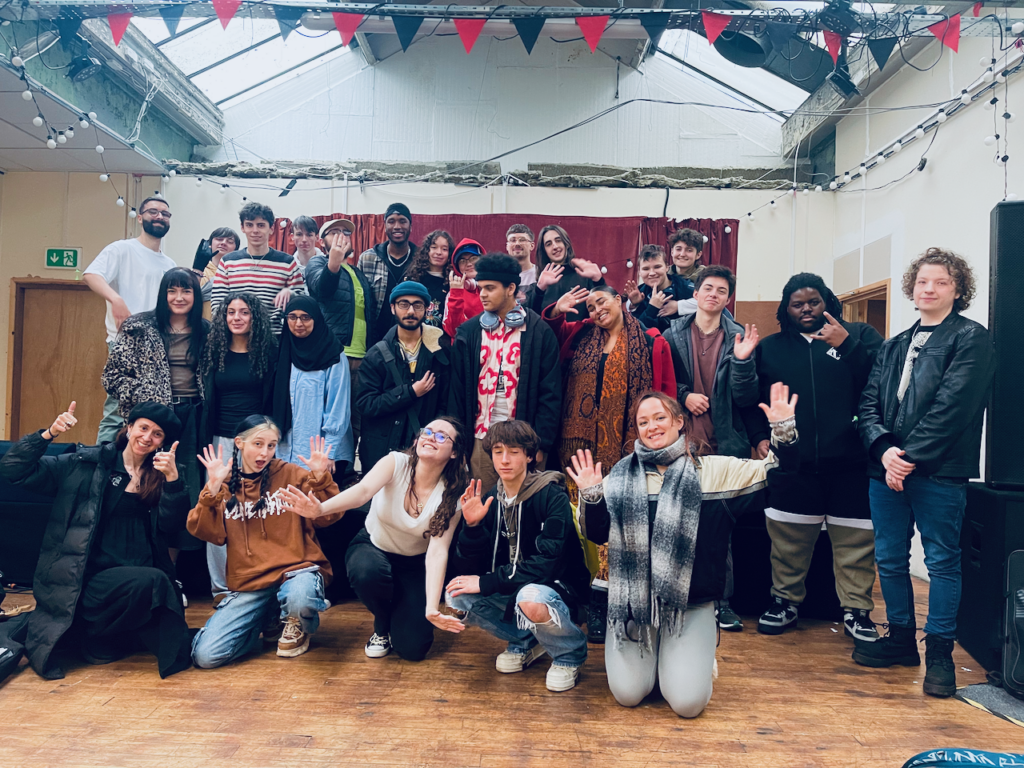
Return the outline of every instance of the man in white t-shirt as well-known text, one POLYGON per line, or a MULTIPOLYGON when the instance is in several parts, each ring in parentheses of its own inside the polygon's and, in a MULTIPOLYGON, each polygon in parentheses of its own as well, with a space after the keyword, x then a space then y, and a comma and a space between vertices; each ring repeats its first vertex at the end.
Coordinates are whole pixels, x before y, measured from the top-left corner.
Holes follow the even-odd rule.
MULTIPOLYGON (((83 279, 90 288, 107 301, 106 326, 106 338, 109 350, 123 321, 134 314, 155 309, 161 280, 165 272, 178 265, 161 251, 161 241, 170 229, 171 213, 165 199, 158 197, 145 198, 139 208, 143 232, 136 238, 117 241, 104 248, 83 273, 83 279)), ((117 400, 108 395, 104 405, 103 416, 98 433, 98 443, 113 441, 123 422, 117 412, 117 400)))

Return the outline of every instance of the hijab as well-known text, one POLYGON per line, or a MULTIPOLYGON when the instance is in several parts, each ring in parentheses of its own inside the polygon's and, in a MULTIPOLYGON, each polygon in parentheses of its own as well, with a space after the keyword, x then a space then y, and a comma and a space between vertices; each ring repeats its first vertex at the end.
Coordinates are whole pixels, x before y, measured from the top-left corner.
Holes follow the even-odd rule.
POLYGON ((273 402, 273 418, 282 429, 282 435, 288 435, 292 425, 292 412, 290 390, 292 365, 302 371, 319 371, 328 369, 340 361, 342 349, 335 335, 328 326, 317 301, 308 295, 297 295, 290 299, 285 309, 284 326, 280 338, 278 365, 276 375, 273 402), (293 335, 287 323, 287 315, 294 311, 306 312, 312 319, 314 324, 312 332, 306 338, 299 338, 293 335))

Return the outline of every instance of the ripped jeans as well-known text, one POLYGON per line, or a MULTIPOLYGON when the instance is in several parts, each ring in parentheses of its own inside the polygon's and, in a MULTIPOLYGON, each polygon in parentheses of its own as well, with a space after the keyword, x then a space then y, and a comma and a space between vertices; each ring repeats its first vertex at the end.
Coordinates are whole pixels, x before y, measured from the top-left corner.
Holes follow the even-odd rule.
POLYGON ((478 626, 498 638, 508 643, 507 652, 524 654, 539 643, 552 658, 554 666, 580 667, 587 658, 587 637, 573 621, 569 609, 555 590, 545 585, 529 584, 520 589, 515 598, 517 605, 515 611, 517 621, 513 624, 504 618, 509 596, 498 594, 484 596, 477 594, 465 594, 454 597, 445 594, 447 606, 467 613, 464 623, 478 626), (519 602, 532 602, 546 605, 551 617, 546 623, 532 623, 517 606, 519 602))

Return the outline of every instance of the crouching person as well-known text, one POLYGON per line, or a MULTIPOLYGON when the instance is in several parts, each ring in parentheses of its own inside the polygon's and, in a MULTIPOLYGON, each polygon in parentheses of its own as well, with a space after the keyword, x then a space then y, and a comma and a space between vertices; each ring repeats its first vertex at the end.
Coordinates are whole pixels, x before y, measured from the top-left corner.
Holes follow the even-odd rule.
POLYGON ((574 687, 587 654, 587 638, 574 621, 577 609, 588 602, 590 574, 587 570, 562 473, 529 471, 539 447, 539 437, 526 422, 514 420, 492 424, 482 447, 492 458, 498 485, 482 496, 480 480, 474 482, 461 500, 465 525, 457 539, 457 556, 466 569, 479 575, 462 575, 450 581, 446 588, 447 605, 466 614, 464 622, 476 625, 509 644, 496 660, 496 669, 503 673, 520 672, 547 652, 554 660, 545 678, 548 691, 565 691, 574 687))
POLYGON ((259 647, 261 633, 265 642, 277 642, 277 656, 294 657, 305 653, 319 625, 319 613, 330 607, 323 593, 332 576, 331 566, 318 544, 315 529, 335 522, 340 515, 329 515, 311 522, 287 510, 280 495, 290 484, 325 501, 339 492, 329 473, 330 448, 321 437, 310 438, 310 458, 299 457, 308 470, 274 457, 281 435, 275 423, 266 416, 256 415, 244 419, 237 428, 232 458, 225 460, 222 447, 208 446, 200 458, 209 478, 196 506, 188 515, 187 528, 194 536, 215 545, 227 545, 226 583, 229 591, 192 643, 192 659, 196 667, 211 669, 234 660, 259 647))

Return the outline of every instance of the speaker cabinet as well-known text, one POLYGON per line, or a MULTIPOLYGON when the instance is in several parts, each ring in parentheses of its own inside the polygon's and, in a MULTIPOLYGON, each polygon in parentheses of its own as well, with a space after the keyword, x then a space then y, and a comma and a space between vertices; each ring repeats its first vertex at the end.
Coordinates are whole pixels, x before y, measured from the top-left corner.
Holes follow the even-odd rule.
POLYGON ((962 564, 962 594, 957 619, 957 641, 985 670, 999 670, 1002 657, 1005 571, 1008 555, 1015 550, 1024 549, 1024 492, 1013 492, 991 488, 981 483, 973 482, 968 484, 966 509, 961 534, 962 564))
POLYGON ((1024 291, 1024 201, 999 202, 991 212, 990 231, 989 329, 996 351, 996 370, 990 397, 986 427, 986 480, 995 487, 1024 490, 1024 464, 1017 455, 1016 442, 1024 430, 1024 409, 1019 407, 1018 397, 1024 376, 1024 358, 1019 351, 1019 340, 1024 334, 1024 317, 1020 304, 1024 291))

